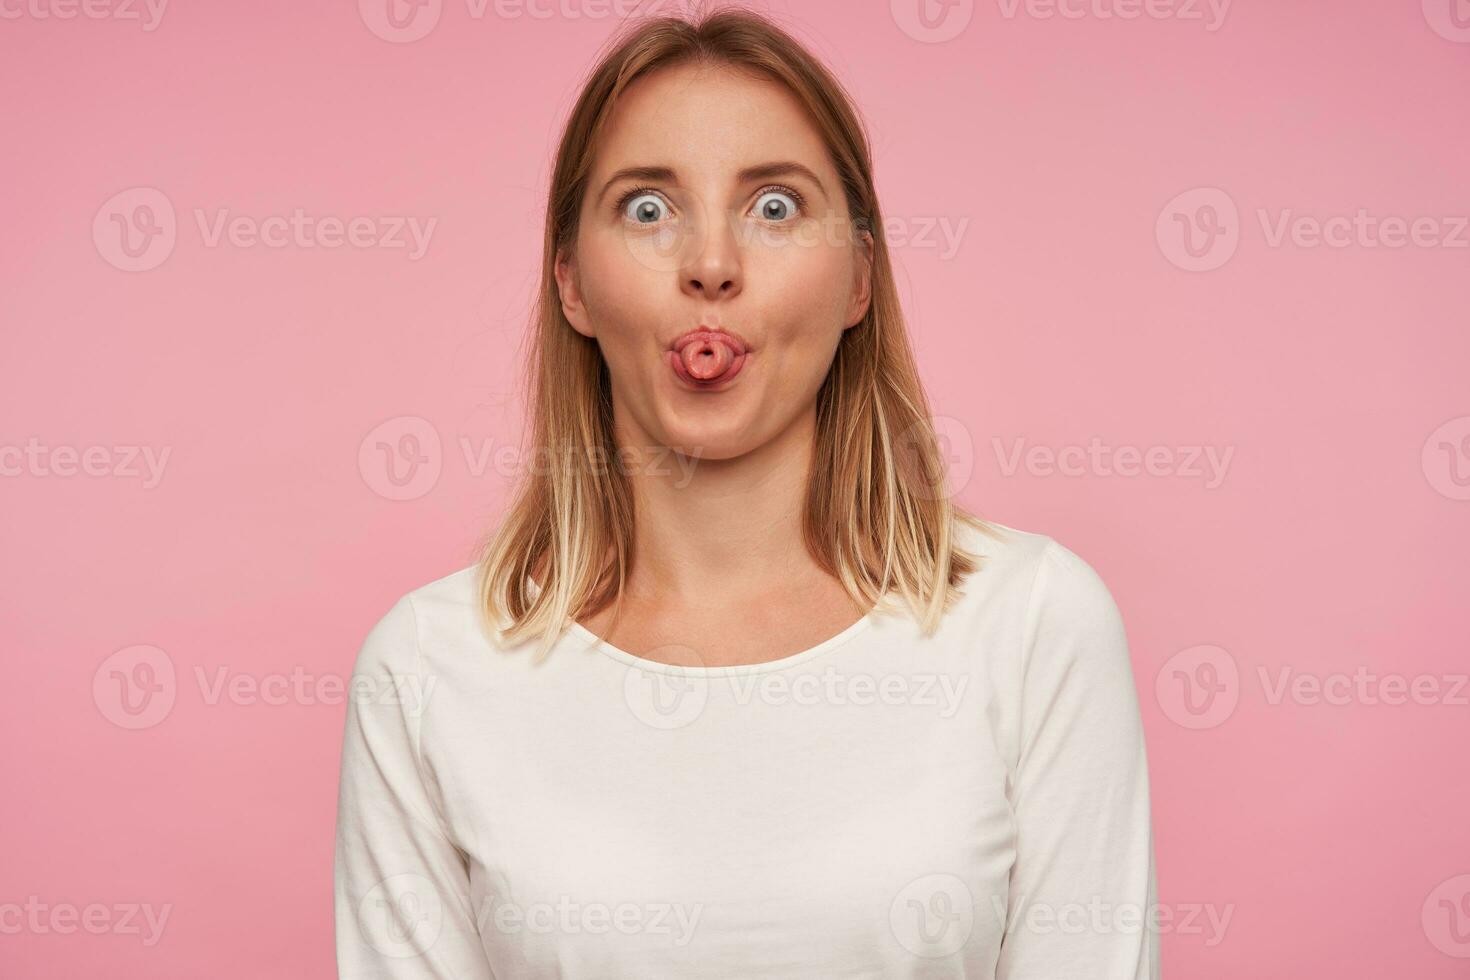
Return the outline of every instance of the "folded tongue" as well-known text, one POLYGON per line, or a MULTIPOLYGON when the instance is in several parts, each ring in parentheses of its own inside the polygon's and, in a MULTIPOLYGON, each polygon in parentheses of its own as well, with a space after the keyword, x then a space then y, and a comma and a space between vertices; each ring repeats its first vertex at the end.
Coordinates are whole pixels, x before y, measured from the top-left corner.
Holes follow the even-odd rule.
POLYGON ((684 347, 681 354, 685 368, 692 377, 702 381, 718 378, 726 372, 732 364, 735 356, 733 350, 723 342, 710 340, 691 343, 684 347))

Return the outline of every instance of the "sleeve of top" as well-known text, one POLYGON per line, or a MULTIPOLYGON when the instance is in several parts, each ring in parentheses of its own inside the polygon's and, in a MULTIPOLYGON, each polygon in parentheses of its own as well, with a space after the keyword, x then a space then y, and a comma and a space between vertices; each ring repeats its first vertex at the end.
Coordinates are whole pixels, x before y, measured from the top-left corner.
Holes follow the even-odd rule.
POLYGON ((1099 575, 1081 558, 1049 539, 1040 557, 1027 608, 1022 658, 1019 748, 1011 789, 1017 851, 1010 875, 1008 909, 995 980, 1159 980, 1156 892, 1145 741, 1126 637, 1119 609, 1099 575))
POLYGON ((434 686, 423 684, 413 599, 404 595, 371 630, 360 649, 352 672, 342 748, 334 856, 335 951, 341 980, 492 980, 473 917, 465 860, 449 838, 425 782, 419 751, 419 725, 434 686))

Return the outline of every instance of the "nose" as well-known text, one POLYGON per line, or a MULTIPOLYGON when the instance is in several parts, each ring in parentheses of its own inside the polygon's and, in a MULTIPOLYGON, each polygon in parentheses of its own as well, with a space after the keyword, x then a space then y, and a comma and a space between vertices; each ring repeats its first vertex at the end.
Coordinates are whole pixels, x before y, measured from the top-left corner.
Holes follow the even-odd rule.
POLYGON ((730 219, 701 222, 703 226, 690 246, 688 260, 680 271, 683 290, 689 295, 706 300, 725 299, 739 294, 742 284, 741 257, 730 219))

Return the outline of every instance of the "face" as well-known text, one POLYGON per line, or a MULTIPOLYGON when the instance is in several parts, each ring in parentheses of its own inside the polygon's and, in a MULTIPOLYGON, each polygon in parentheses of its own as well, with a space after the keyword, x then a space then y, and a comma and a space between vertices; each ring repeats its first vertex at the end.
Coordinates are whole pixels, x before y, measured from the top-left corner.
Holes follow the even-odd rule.
POLYGON ((692 65, 666 68, 641 78, 624 91, 604 133, 585 193, 573 252, 558 257, 556 273, 564 313, 575 330, 596 340, 608 367, 620 445, 663 446, 711 461, 749 454, 811 414, 843 331, 862 320, 870 297, 871 238, 854 233, 836 170, 814 125, 796 98, 778 82, 748 76, 730 68, 692 65), (674 348, 700 327, 714 329, 681 353, 674 348))

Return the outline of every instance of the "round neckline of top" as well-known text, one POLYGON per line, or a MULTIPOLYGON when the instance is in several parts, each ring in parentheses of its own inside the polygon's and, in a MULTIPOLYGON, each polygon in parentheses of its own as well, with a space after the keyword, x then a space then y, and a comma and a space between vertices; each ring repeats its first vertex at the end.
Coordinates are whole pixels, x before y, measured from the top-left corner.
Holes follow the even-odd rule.
MULTIPOLYGON (((670 664, 638 656, 622 649, 600 637, 573 618, 566 629, 592 647, 612 660, 647 671, 691 677, 741 676, 787 669, 823 655, 863 633, 873 625, 878 615, 878 608, 874 605, 859 619, 836 634, 808 648, 777 659, 757 663, 714 666, 695 666, 670 664)), ((537 595, 540 591, 540 585, 528 575, 526 581, 537 595)))

